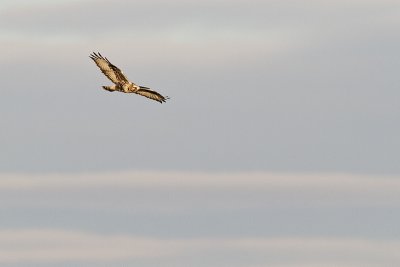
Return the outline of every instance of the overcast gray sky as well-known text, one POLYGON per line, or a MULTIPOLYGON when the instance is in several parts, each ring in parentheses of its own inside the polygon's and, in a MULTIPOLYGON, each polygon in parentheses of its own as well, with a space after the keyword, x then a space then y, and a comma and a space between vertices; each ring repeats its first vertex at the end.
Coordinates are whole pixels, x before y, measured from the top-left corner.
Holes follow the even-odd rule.
POLYGON ((0 105, 2 119, 0 168, 7 171, 82 171, 148 169, 155 170, 187 170, 326 171, 400 174, 398 161, 400 146, 398 55, 399 2, 393 1, 176 1, 6 1, 0 12, 2 94, 0 105), (110 83, 87 56, 93 51, 100 51, 137 83, 148 86, 172 98, 168 103, 161 105, 138 96, 112 93, 102 90, 101 86, 110 83))
POLYGON ((221 0, 190 1, 180 0, 96 1, 0 0, 0 69, 2 76, 0 107, 0 265, 5 266, 161 266, 252 266, 399 266, 400 234, 399 228, 400 188, 400 118, 399 91, 400 2, 396 0, 221 0), (101 86, 110 84, 88 56, 93 51, 102 53, 133 81, 171 97, 167 103, 161 104, 139 96, 104 91, 101 86))

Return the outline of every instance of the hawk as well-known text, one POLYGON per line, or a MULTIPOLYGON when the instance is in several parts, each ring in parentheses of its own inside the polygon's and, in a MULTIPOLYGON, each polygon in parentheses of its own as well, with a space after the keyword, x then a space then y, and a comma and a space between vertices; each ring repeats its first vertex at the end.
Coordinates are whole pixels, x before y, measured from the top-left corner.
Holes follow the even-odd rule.
POLYGON ((147 87, 137 85, 134 83, 129 81, 120 69, 114 65, 105 57, 104 57, 99 53, 93 53, 89 56, 96 64, 107 78, 112 81, 116 85, 108 86, 102 86, 102 88, 108 91, 112 92, 117 91, 125 93, 133 93, 141 95, 161 103, 165 102, 170 97, 166 96, 163 96, 157 92, 152 90, 147 87))

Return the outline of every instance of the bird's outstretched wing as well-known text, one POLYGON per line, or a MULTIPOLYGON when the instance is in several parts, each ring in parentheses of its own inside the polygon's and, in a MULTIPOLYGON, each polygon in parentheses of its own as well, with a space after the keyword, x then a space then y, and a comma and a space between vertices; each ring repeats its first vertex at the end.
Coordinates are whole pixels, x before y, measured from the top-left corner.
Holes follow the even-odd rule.
POLYGON ((99 53, 95 53, 93 52, 90 56, 90 57, 96 64, 100 69, 105 76, 110 79, 113 83, 117 85, 122 85, 130 82, 120 69, 111 63, 108 59, 104 57, 99 53))
POLYGON ((157 101, 161 103, 165 102, 165 101, 170 98, 167 96, 163 96, 157 92, 149 89, 149 88, 141 86, 140 89, 135 92, 135 93, 146 97, 153 100, 157 101))

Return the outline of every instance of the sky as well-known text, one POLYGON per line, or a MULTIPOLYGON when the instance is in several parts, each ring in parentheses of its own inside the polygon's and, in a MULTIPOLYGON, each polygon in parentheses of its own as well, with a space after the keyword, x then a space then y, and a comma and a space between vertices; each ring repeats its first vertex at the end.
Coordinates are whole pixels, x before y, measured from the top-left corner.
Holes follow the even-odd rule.
POLYGON ((0 215, 0 265, 7 266, 162 266, 399 266, 400 259, 395 252, 399 250, 400 166, 400 111, 398 91, 400 3, 394 0, 243 0, 99 1, 0 0, 0 70, 3 76, 0 103, 0 215), (172 98, 163 104, 135 95, 107 92, 100 87, 111 84, 88 56, 93 52, 100 52, 137 84, 149 87, 172 98))

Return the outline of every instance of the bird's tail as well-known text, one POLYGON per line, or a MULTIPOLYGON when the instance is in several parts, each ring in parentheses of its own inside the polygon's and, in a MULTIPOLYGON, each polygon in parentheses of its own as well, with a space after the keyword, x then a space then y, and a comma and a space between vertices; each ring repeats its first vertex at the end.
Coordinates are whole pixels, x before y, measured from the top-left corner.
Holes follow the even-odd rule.
POLYGON ((116 86, 114 85, 112 86, 102 86, 102 88, 108 91, 112 92, 116 90, 116 86))

